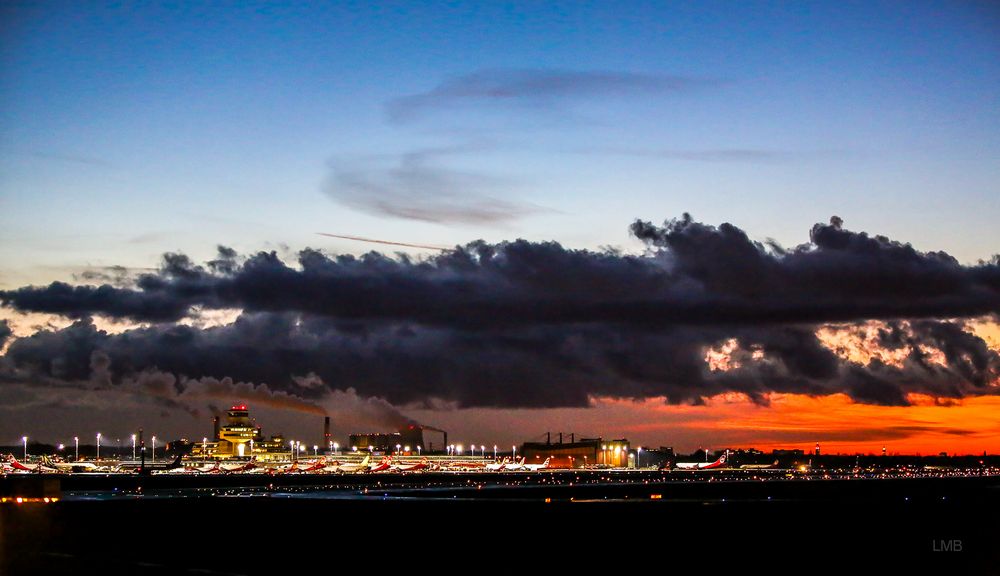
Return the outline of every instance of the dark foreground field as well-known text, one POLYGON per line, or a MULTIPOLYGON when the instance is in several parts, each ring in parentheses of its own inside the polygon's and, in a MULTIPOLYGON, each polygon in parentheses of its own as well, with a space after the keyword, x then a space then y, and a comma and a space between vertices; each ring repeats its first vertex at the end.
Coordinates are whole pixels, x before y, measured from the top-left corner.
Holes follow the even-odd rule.
POLYGON ((679 482, 620 485, 548 485, 535 482, 506 487, 437 487, 431 490, 370 486, 367 497, 353 490, 315 492, 275 489, 250 496, 130 497, 0 506, 0 574, 167 574, 332 573, 348 570, 365 573, 514 571, 532 573, 587 569, 610 562, 616 571, 675 572, 692 562, 703 563, 708 572, 829 573, 832 569, 853 573, 986 573, 1000 565, 1000 483, 994 477, 934 479, 753 482, 679 482))

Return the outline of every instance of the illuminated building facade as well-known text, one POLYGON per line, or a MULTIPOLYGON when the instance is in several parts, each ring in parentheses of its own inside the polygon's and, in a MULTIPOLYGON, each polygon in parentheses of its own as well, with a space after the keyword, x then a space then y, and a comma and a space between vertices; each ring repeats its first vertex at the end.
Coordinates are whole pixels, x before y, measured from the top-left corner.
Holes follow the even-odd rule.
POLYGON ((227 414, 227 423, 220 428, 217 440, 216 453, 239 457, 250 456, 250 440, 259 443, 263 440, 261 430, 254 425, 249 416, 248 407, 244 404, 231 407, 227 414))
POLYGON ((280 435, 273 436, 268 441, 264 438, 260 427, 256 426, 250 417, 247 404, 232 405, 227 412, 227 420, 225 425, 219 426, 217 419, 213 420, 216 437, 210 441, 194 442, 191 453, 193 459, 202 458, 223 459, 255 457, 259 460, 287 459, 290 451, 289 446, 285 445, 284 438, 280 435))
POLYGON ((582 439, 578 442, 560 443, 541 442, 537 443, 524 443, 519 454, 524 456, 527 464, 541 464, 545 459, 549 459, 549 466, 553 468, 580 468, 596 466, 619 467, 626 467, 630 465, 629 443, 628 439, 604 440, 600 438, 594 439, 582 439))

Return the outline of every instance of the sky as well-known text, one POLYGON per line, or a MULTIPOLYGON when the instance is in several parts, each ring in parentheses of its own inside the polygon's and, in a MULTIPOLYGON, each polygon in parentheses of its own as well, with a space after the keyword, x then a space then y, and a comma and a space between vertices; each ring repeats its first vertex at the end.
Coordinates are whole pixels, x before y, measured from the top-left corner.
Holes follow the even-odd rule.
POLYGON ((144 423, 168 437, 204 434, 212 409, 240 399, 259 407, 264 433, 313 436, 325 411, 341 434, 416 419, 485 445, 536 439, 549 429, 688 448, 726 445, 803 446, 822 441, 846 451, 1000 451, 1000 428, 995 422, 998 337, 996 263, 1000 242, 1000 12, 991 2, 684 3, 252 3, 91 5, 69 2, 10 2, 0 7, 0 314, 4 320, 0 444, 28 435, 55 441, 117 422, 121 435, 144 423), (457 252, 355 241, 321 233, 462 250, 457 252), (814 348, 789 352, 788 339, 805 339, 814 348), (875 391, 857 379, 876 377, 885 386, 875 391), (639 362, 659 354, 682 362, 639 362), (87 287, 68 293, 52 282, 87 287), (421 345, 400 346, 401 332, 421 345), (238 363, 256 353, 270 361, 238 363))

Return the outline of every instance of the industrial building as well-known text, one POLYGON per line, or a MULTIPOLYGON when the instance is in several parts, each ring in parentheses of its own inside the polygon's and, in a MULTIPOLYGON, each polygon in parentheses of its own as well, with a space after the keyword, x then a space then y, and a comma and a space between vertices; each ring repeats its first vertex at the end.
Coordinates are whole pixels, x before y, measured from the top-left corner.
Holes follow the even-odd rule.
POLYGON ((553 443, 549 441, 523 444, 521 448, 521 453, 525 458, 527 464, 538 464, 549 458, 549 466, 553 468, 618 467, 630 467, 629 441, 625 439, 605 440, 601 438, 585 438, 578 441, 574 439, 567 443, 562 443, 560 434, 560 442, 553 443))
POLYGON ((423 428, 416 425, 409 425, 399 429, 399 431, 390 433, 358 433, 349 435, 349 443, 352 450, 365 451, 370 451, 378 453, 420 453, 424 452, 423 428))

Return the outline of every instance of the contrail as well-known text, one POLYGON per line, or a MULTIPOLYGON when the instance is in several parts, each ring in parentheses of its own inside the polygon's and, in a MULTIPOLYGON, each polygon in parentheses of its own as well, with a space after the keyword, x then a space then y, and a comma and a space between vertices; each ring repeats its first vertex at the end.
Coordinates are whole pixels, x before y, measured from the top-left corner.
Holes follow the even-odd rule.
POLYGON ((454 248, 444 246, 417 244, 391 241, 359 237, 318 232, 317 234, 329 237, 365 242, 381 244, 417 248, 444 251, 449 251, 454 248))

